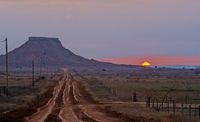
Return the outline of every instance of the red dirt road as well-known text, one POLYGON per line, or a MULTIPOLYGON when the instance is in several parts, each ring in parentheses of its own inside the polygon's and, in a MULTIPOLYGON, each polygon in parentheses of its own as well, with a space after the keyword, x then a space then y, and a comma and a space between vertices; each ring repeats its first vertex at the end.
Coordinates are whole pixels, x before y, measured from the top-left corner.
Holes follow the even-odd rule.
POLYGON ((92 97, 78 81, 74 80, 72 75, 66 71, 65 71, 62 79, 54 89, 53 93, 53 97, 49 100, 47 104, 39 108, 37 112, 30 116, 25 118, 25 121, 30 122, 46 122, 50 121, 57 122, 61 121, 64 122, 118 122, 123 121, 118 118, 116 118, 111 116, 99 109, 100 104, 93 99, 92 97))

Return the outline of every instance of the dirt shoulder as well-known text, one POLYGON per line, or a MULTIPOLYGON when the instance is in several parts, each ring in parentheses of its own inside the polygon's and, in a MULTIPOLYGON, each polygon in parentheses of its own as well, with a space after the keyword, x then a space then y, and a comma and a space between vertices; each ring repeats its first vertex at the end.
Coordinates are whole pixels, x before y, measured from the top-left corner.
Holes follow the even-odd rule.
MULTIPOLYGON (((3 103, 4 101, 0 103, 1 104, 12 104, 13 101, 14 107, 11 109, 7 109, 7 111, 5 111, 5 110, 0 113, 0 118, 1 122, 10 122, 14 121, 16 122, 20 122, 24 121, 23 118, 32 114, 37 111, 37 108, 44 105, 52 96, 52 92, 60 76, 59 77, 52 79, 50 79, 42 80, 37 83, 35 87, 28 87, 25 89, 29 89, 29 92, 13 96, 9 96, 8 98, 4 96, 7 102, 8 103, 3 103), (19 99, 21 99, 22 97, 23 101, 16 101, 19 99), (15 101, 12 99, 16 99, 17 100, 15 101)), ((23 88, 18 89, 23 91, 23 88)))

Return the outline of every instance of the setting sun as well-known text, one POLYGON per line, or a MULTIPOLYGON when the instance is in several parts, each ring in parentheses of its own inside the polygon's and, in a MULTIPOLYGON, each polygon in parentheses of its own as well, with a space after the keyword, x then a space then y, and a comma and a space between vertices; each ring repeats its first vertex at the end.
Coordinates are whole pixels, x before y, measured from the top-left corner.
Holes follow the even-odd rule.
POLYGON ((151 63, 147 61, 143 62, 142 66, 145 67, 150 67, 151 65, 151 63))

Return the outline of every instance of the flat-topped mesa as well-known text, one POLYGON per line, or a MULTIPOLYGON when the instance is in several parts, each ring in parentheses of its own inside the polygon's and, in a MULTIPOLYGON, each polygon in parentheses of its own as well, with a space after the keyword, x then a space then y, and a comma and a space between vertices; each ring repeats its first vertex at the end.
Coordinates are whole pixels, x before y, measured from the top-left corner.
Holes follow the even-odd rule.
POLYGON ((50 42, 51 43, 52 42, 61 44, 61 40, 60 42, 59 38, 55 38, 43 37, 29 37, 28 41, 33 42, 38 42, 45 43, 49 43, 50 42))
POLYGON ((29 47, 30 49, 31 47, 42 50, 43 49, 51 49, 49 50, 59 48, 63 48, 61 41, 60 42, 59 38, 55 38, 43 37, 29 37, 28 41, 25 43, 25 46, 29 47))
POLYGON ((29 37, 29 41, 59 41, 59 38, 55 38, 45 37, 29 37))
MULTIPOLYGON (((33 59, 35 63, 35 67, 41 67, 41 65, 44 67, 53 67, 51 68, 58 67, 71 67, 90 66, 106 66, 104 65, 109 66, 105 63, 103 63, 92 60, 89 60, 83 57, 77 55, 62 46, 61 42, 58 38, 40 37, 29 37, 27 42, 26 42, 18 48, 15 49, 8 54, 9 58, 9 66, 13 68, 17 68, 18 69, 22 67, 31 68, 33 59)), ((5 62, 5 55, 1 56, 0 57, 0 66, 4 66, 5 62)))

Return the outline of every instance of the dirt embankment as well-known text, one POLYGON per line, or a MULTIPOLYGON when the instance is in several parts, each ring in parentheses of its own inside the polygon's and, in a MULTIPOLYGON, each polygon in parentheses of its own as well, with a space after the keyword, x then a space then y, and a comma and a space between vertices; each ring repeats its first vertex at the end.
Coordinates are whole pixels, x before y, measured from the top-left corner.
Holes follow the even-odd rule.
POLYGON ((52 84, 54 85, 49 86, 46 91, 39 95, 33 100, 31 101, 26 105, 22 107, 16 109, 12 111, 10 111, 6 113, 0 113, 0 118, 1 122, 23 122, 24 120, 23 118, 32 114, 36 112, 39 107, 44 105, 52 96, 52 92, 55 86, 56 82, 54 83, 52 84))

